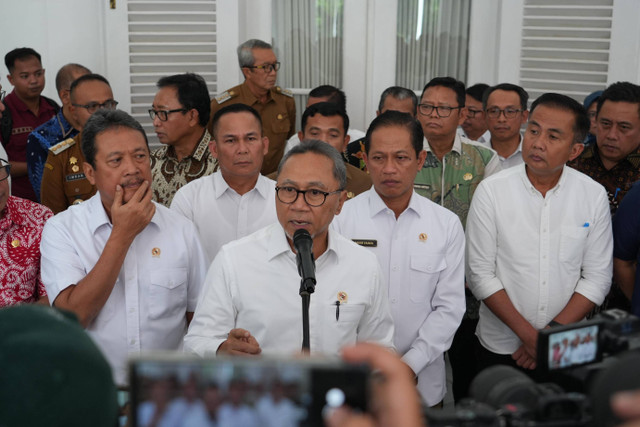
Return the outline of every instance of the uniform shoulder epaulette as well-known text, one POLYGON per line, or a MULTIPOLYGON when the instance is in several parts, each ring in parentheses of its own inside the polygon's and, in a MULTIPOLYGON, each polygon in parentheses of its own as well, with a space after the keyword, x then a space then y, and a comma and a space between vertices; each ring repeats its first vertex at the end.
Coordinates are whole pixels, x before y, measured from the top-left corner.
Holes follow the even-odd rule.
POLYGON ((293 92, 290 91, 290 90, 282 88, 278 86, 276 86, 276 92, 280 93, 286 96, 293 98, 294 96, 293 92))
POLYGON ((65 140, 64 140, 57 144, 49 148, 49 149, 52 153, 56 155, 64 151, 74 145, 76 142, 74 138, 69 138, 65 140))
POLYGON ((216 103, 221 104, 233 98, 238 95, 232 90, 228 90, 219 95, 215 97, 216 103))

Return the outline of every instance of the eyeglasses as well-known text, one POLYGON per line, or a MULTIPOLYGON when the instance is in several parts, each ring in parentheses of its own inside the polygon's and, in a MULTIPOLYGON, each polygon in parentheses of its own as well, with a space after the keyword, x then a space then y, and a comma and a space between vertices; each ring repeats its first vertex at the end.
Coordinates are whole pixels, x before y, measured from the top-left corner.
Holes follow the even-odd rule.
POLYGON ((437 115, 442 118, 445 118, 450 116, 453 110, 463 108, 460 106, 456 107, 440 106, 436 106, 428 104, 419 104, 418 109, 421 114, 425 115, 429 115, 435 110, 437 115))
POLYGON ((84 105, 72 103, 73 106, 81 108, 85 108, 89 114, 93 114, 99 109, 115 110, 118 104, 118 102, 114 100, 108 100, 103 103, 92 102, 88 104, 84 105))
POLYGON ((298 198, 299 194, 302 194, 305 201, 310 207, 319 207, 325 203, 327 196, 344 191, 341 189, 331 192, 325 192, 317 189, 301 190, 291 187, 285 186, 287 187, 276 187, 276 193, 280 202, 287 204, 293 204, 298 198))
POLYGON ((5 180, 10 176, 10 172, 11 166, 8 162, 8 161, 4 159, 0 159, 0 162, 4 163, 8 163, 7 164, 0 166, 0 182, 5 180))
POLYGON ((180 112, 184 113, 188 111, 188 109, 182 108, 181 109, 165 110, 157 110, 149 109, 148 111, 149 115, 152 120, 156 120, 155 119, 157 116, 160 121, 167 121, 168 119, 168 115, 172 113, 179 112, 180 112))
POLYGON ((280 62, 276 62, 274 63, 266 64, 254 66, 245 66, 244 68, 260 69, 267 73, 274 71, 278 71, 280 67, 280 62))
POLYGON ((5 98, 6 94, 6 91, 4 90, 0 90, 0 102, 3 102, 5 98))
POLYGON ((495 119, 499 118, 502 112, 507 119, 516 117, 518 113, 523 111, 522 109, 506 108, 503 110, 497 107, 493 107, 486 110, 488 117, 495 119))
POLYGON ((467 112, 468 117, 473 118, 477 115, 480 114, 484 113, 483 112, 482 110, 478 110, 470 109, 468 107, 467 112))

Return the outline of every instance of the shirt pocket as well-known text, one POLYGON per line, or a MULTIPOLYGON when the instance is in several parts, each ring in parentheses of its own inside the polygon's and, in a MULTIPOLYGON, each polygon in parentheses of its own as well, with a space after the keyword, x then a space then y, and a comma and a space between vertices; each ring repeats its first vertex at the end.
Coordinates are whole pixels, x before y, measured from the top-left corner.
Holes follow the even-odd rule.
POLYGON ((563 226, 560 231, 559 258, 562 263, 566 263, 578 267, 581 265, 582 257, 584 250, 586 240, 589 233, 589 227, 563 226))
POLYGON ((446 259, 444 254, 439 254, 424 253, 420 254, 414 254, 410 255, 410 272, 411 276, 409 293, 411 301, 415 303, 422 303, 431 299, 437 285, 440 273, 447 267, 446 259))
POLYGON ((288 134, 290 127, 290 122, 287 114, 282 113, 278 115, 282 117, 281 119, 276 118, 272 123, 271 129, 273 133, 277 134, 282 133, 288 134))
POLYGON ((175 268, 171 269, 161 269, 150 271, 150 283, 148 299, 149 303, 149 314, 151 319, 157 319, 177 314, 182 315, 186 315, 187 297, 187 268, 175 268))

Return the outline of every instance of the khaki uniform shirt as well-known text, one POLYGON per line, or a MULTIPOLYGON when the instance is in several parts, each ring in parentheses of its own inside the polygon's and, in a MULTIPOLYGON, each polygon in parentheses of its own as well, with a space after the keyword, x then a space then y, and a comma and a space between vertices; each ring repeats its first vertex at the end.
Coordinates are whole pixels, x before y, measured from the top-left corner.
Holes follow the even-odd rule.
POLYGON ((151 153, 151 164, 153 199, 169 208, 175 194, 181 187, 198 178, 209 175, 218 170, 218 161, 212 155, 208 147, 211 137, 208 131, 204 129, 204 134, 195 148, 192 154, 178 161, 174 147, 169 145, 162 146, 151 153))
POLYGON ((72 204, 77 204, 92 197, 96 192, 96 188, 87 180, 83 171, 84 156, 81 150, 81 133, 72 138, 67 139, 51 147, 45 163, 41 186, 41 203, 49 208, 56 214, 65 210, 72 204))
POLYGON ((269 100, 263 104, 256 98, 245 83, 224 92, 211 101, 211 115, 207 129, 212 133, 212 120, 215 113, 225 106, 240 103, 248 105, 255 109, 261 116, 264 134, 269 140, 269 150, 264 159, 261 172, 266 175, 275 171, 284 153, 286 142, 295 132, 296 114, 294 97, 291 92, 276 86, 269 91, 269 100))

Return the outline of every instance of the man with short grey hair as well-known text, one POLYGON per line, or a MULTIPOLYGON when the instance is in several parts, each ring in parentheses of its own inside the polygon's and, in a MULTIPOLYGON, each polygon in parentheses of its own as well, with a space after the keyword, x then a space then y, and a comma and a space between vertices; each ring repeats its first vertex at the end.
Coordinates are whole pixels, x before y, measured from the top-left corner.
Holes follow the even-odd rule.
POLYGON ((360 341, 372 341, 393 349, 393 325, 387 295, 387 288, 375 255, 328 228, 335 215, 339 214, 346 199, 346 168, 337 150, 325 142, 312 140, 303 142, 286 153, 279 166, 276 190, 277 222, 246 237, 223 246, 210 267, 199 303, 185 340, 185 348, 202 356, 221 354, 248 355, 300 352, 303 340, 300 285, 293 240, 296 231, 303 229, 311 235, 313 256, 316 261, 315 275, 318 285, 311 296, 309 310, 311 352, 337 355, 342 347, 360 341))
POLYGON ((287 139, 295 133, 295 121, 296 117, 295 102, 291 92, 276 85, 277 73, 280 65, 271 45, 258 39, 251 39, 240 45, 237 50, 239 65, 245 79, 243 83, 224 92, 213 99, 211 103, 211 112, 208 129, 212 134, 212 120, 215 113, 224 106, 239 103, 246 104, 257 110, 262 119, 264 134, 269 140, 269 151, 265 157, 261 172, 265 175, 275 171, 283 154, 287 139))

